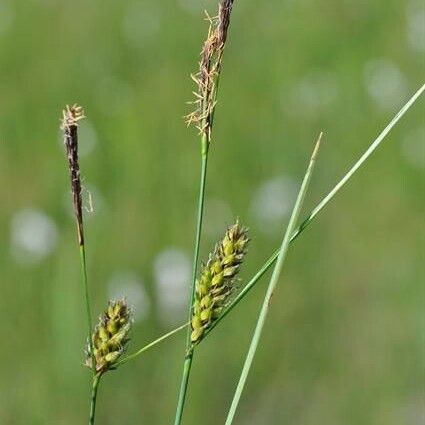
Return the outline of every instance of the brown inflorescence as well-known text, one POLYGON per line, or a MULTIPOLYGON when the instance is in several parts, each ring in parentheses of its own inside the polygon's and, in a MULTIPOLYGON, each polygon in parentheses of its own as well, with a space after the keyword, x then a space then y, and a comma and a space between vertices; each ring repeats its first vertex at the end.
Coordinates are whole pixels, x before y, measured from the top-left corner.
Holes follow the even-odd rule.
POLYGON ((82 206, 81 185, 80 170, 78 152, 78 122, 84 118, 84 112, 82 107, 75 104, 72 106, 67 106, 63 112, 63 116, 61 122, 61 128, 64 134, 64 143, 66 148, 71 184, 71 188, 73 199, 74 211, 76 216, 78 236, 80 247, 84 244, 83 218, 82 213, 82 206))
POLYGON ((211 140, 211 136, 213 117, 216 104, 217 87, 222 63, 222 57, 227 37, 228 28, 230 23, 230 17, 234 0, 222 0, 219 5, 218 17, 212 18, 208 17, 210 24, 208 35, 201 52, 201 59, 199 65, 199 70, 197 74, 191 76, 197 86, 197 92, 194 92, 196 99, 192 102, 195 106, 195 110, 186 117, 186 121, 188 125, 194 123, 199 130, 201 134, 206 136, 208 144, 211 140))

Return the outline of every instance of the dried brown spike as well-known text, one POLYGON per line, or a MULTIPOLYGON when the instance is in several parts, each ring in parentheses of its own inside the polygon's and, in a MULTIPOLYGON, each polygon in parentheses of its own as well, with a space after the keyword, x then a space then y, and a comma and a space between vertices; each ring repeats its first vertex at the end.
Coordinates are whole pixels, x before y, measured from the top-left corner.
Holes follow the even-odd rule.
POLYGON ((81 184, 78 150, 78 122, 84 118, 84 112, 82 107, 76 104, 72 106, 67 105, 63 112, 63 116, 61 122, 61 128, 64 134, 64 143, 66 148, 71 184, 71 189, 73 198, 73 202, 77 225, 78 238, 80 246, 84 245, 84 237, 83 224, 82 207, 81 184))
POLYGON ((222 0, 219 4, 218 16, 214 18, 206 17, 210 24, 207 37, 203 45, 198 73, 192 77, 198 87, 193 104, 195 104, 195 110, 186 116, 186 121, 188 125, 194 123, 201 134, 205 135, 208 143, 211 141, 211 136, 213 117, 216 104, 217 87, 219 75, 221 70, 222 58, 230 22, 230 17, 234 0, 222 0))

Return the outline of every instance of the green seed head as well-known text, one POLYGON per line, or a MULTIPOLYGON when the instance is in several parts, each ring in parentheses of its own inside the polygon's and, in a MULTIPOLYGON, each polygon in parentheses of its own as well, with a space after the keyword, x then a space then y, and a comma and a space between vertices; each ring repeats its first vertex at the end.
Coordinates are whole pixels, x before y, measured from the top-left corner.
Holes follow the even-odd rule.
POLYGON ((131 326, 131 313, 125 300, 120 300, 116 301, 110 301, 106 310, 100 318, 92 336, 93 350, 93 355, 90 351, 90 346, 87 351, 86 366, 92 369, 92 362, 94 357, 96 369, 97 372, 103 373, 112 368, 124 351, 129 340, 128 336, 131 326))
POLYGON ((214 251, 210 256, 207 264, 202 266, 200 275, 195 284, 195 301, 193 307, 193 314, 191 322, 192 331, 191 340, 194 345, 202 339, 204 333, 219 316, 226 305, 230 296, 235 289, 236 283, 236 277, 246 252, 248 242, 247 229, 240 226, 239 222, 235 222, 226 232, 223 238, 216 246, 214 251))

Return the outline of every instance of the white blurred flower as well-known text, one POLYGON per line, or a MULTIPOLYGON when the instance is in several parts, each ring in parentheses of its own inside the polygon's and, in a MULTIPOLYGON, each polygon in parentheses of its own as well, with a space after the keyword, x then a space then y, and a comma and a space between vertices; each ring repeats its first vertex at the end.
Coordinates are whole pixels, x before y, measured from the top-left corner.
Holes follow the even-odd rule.
POLYGON ((136 273, 130 270, 122 270, 114 273, 110 278, 107 283, 109 299, 114 300, 125 298, 128 304, 132 310, 135 321, 140 321, 146 319, 150 313, 151 303, 142 280, 138 276, 136 273))
POLYGON ((205 233, 212 238, 217 239, 221 236, 227 227, 234 222, 235 218, 230 207, 224 200, 216 198, 210 198, 206 200, 205 211, 204 225, 203 226, 205 233))
POLYGON ((286 110, 295 108, 296 113, 302 112, 312 116, 331 105, 338 98, 338 87, 333 76, 323 72, 316 72, 306 76, 293 87, 290 102, 288 102, 287 90, 283 93, 281 103, 283 108, 286 110))
POLYGON ((405 77, 394 63, 386 59, 374 59, 367 63, 364 70, 364 81, 367 91, 374 101, 384 110, 392 110, 401 104, 405 98, 407 93, 407 83, 405 77))
POLYGON ((10 231, 11 243, 11 252, 17 262, 23 264, 30 264, 38 262, 52 253, 56 246, 57 240, 57 227, 53 220, 41 210, 33 209, 26 209, 16 212, 12 219, 10 231))
POLYGON ((276 230, 280 230, 284 228, 285 223, 284 221, 292 209, 296 196, 298 185, 294 179, 288 176, 282 175, 269 180, 265 182, 255 191, 251 204, 251 210, 257 221, 258 226, 264 233, 273 234, 276 230))
POLYGON ((419 127, 410 131, 404 139, 402 140, 401 149, 402 154, 406 160, 411 166, 419 168, 425 168, 425 127, 419 127))
POLYGON ((407 24, 407 40, 409 45, 413 50, 418 52, 423 53, 425 49, 425 3, 421 0, 411 0, 408 5, 406 12, 407 24))
POLYGON ((157 294, 159 317, 165 326, 173 325, 184 319, 184 313, 187 307, 191 274, 191 265, 188 256, 181 250, 174 248, 168 248, 160 253, 155 260, 154 265, 154 274, 157 294))

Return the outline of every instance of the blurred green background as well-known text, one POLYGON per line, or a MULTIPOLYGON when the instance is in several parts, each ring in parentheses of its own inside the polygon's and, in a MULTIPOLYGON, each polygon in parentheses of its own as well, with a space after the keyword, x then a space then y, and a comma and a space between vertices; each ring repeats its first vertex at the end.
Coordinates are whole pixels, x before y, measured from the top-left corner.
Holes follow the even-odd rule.
MULTIPOLYGON (((83 104, 88 118, 81 126, 81 161, 86 201, 91 192, 95 212, 86 214, 87 253, 93 308, 97 317, 110 297, 126 295, 137 311, 130 352, 185 321, 199 171, 199 143, 195 129, 187 129, 183 121, 194 86, 188 75, 197 68, 198 55, 206 30, 203 9, 215 13, 217 1, 183 0, 91 0, 0 0, 0 273, 1 285, 0 424, 83 424, 88 414, 89 371, 82 367, 85 323, 78 254, 66 162, 59 130, 60 112, 67 102, 83 104)), ((415 105, 367 164, 293 246, 243 398, 235 424, 266 425, 416 425, 424 423, 424 198, 424 99, 415 105)), ((294 0, 236 1, 225 58, 208 177, 206 222, 201 255, 204 259, 216 240, 237 215, 250 229, 252 241, 241 279, 245 282, 280 243, 293 199, 317 134, 323 129, 326 136, 303 214, 307 213, 338 180, 422 82, 424 68, 425 8, 421 0, 377 0, 370 2, 294 0)), ((185 339, 182 332, 104 379, 99 391, 98 424, 170 424, 175 411, 185 339)), ((223 424, 251 336, 267 280, 263 280, 196 353, 184 424, 223 424)))

